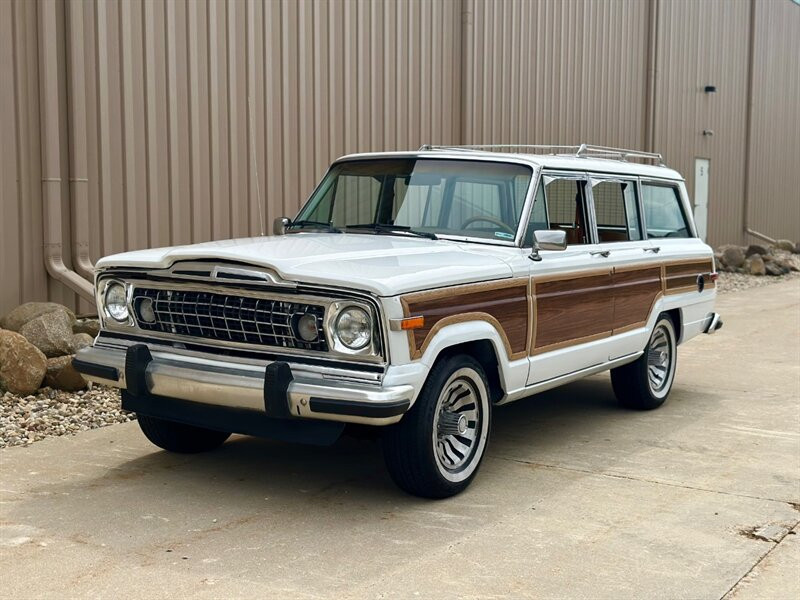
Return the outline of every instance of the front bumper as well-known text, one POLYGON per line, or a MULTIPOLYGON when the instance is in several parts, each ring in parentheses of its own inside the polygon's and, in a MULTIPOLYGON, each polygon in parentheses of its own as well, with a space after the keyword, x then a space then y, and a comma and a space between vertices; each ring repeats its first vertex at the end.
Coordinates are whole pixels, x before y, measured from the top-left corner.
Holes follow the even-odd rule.
POLYGON ((158 397, 168 404, 171 399, 187 401, 187 406, 204 406, 262 417, 285 419, 311 419, 374 425, 387 425, 397 422, 409 408, 414 397, 414 386, 408 383, 385 385, 382 381, 356 382, 325 379, 315 375, 315 367, 306 365, 299 366, 280 361, 263 361, 259 364, 236 362, 228 358, 188 356, 168 351, 152 349, 144 344, 133 344, 126 347, 114 347, 97 345, 79 351, 72 364, 87 380, 127 390, 127 399, 134 398, 158 397))

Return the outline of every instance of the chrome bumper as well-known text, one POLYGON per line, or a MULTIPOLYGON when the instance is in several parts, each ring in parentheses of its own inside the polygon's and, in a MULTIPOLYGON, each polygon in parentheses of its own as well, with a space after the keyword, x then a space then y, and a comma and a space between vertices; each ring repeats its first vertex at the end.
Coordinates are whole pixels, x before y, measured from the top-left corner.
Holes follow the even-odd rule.
POLYGON ((95 346, 79 351, 72 364, 87 380, 127 390, 129 394, 154 396, 238 411, 251 411, 266 417, 313 419, 374 425, 387 425, 397 422, 408 409, 414 396, 414 386, 407 384, 384 386, 378 381, 366 383, 332 380, 314 377, 315 368, 311 366, 265 361, 259 365, 242 363, 216 358, 203 358, 155 350, 145 350, 148 360, 142 365, 131 364, 131 347, 95 346), (273 382, 274 373, 280 373, 281 384, 273 382), (139 381, 128 381, 135 376, 139 381))

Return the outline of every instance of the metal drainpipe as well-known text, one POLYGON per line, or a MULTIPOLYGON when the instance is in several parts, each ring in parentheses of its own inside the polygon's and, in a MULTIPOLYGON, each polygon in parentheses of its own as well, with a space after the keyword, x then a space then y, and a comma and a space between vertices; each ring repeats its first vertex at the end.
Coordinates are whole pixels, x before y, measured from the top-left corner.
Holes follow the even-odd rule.
POLYGON ((68 62, 70 111, 69 116, 71 124, 69 140, 70 150, 70 195, 73 205, 72 255, 74 267, 79 274, 93 282, 94 268, 89 256, 89 216, 86 117, 84 42, 83 0, 71 0, 65 7, 67 18, 68 33, 67 56, 68 62))
POLYGON ((645 120, 645 151, 656 152, 655 143, 655 126, 657 93, 658 45, 658 26, 659 0, 650 0, 648 7, 648 41, 647 64, 645 120))
POLYGON ((52 277, 93 303, 95 298, 93 284, 65 266, 62 255, 62 184, 60 160, 60 144, 59 111, 60 97, 58 81, 58 40, 57 5, 55 0, 44 0, 38 4, 39 18, 39 49, 40 123, 42 175, 44 258, 47 271, 52 277))

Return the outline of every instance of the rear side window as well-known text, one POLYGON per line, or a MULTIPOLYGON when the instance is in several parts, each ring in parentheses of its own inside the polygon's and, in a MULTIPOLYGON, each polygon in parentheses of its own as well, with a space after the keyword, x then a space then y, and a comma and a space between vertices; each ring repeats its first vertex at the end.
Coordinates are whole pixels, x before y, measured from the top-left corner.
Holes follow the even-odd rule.
POLYGON ((594 184, 592 189, 599 242, 635 241, 643 239, 639 222, 635 186, 634 182, 618 181, 601 181, 594 184))
POLYGON ((680 200, 679 193, 677 187, 642 183, 642 199, 647 233, 649 238, 685 238, 692 237, 680 200))

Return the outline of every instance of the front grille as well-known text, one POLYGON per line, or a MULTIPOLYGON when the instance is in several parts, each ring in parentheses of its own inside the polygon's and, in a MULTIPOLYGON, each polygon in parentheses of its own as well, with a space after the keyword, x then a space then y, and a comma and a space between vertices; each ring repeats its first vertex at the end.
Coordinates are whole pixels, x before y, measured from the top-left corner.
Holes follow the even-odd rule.
POLYGON ((200 291, 168 290, 136 287, 133 294, 132 303, 138 327, 145 331, 153 331, 214 340, 238 342, 268 346, 324 351, 328 350, 323 328, 324 306, 281 300, 241 296, 200 291), (315 341, 307 342, 295 336, 296 320, 306 312, 316 316, 318 335, 315 341), (147 304, 152 307, 151 323, 146 321, 142 313, 143 306, 147 309, 147 304))

